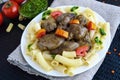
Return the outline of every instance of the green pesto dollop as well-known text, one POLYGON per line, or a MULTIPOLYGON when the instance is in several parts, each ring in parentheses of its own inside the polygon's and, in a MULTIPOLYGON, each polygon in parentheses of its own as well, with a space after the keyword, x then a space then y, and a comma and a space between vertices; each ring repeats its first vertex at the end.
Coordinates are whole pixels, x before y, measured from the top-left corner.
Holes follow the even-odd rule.
POLYGON ((27 0, 27 2, 26 2, 21 6, 19 11, 20 15, 22 15, 24 17, 31 19, 33 18, 41 12, 45 10, 46 9, 48 5, 48 1, 46 0, 27 0))

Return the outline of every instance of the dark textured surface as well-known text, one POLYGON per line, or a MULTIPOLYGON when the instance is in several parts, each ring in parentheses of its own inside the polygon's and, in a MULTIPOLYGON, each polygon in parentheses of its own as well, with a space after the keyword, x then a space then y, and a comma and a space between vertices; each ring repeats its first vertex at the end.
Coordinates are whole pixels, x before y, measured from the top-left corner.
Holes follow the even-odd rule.
MULTIPOLYGON (((18 28, 17 25, 19 23, 17 19, 11 20, 7 20, 9 19, 5 18, 4 23, 1 27, 0 25, 0 80, 48 80, 44 78, 39 76, 40 77, 33 76, 35 75, 30 75, 27 73, 23 71, 17 67, 9 64, 6 59, 7 59, 8 55, 20 44, 20 39, 23 31, 18 28), (10 33, 6 33, 5 31, 7 26, 9 23, 9 22, 13 22, 14 23, 14 27, 10 33)), ((114 39, 109 50, 109 51, 113 53, 111 54, 106 56, 105 60, 94 77, 93 80, 120 80, 120 56, 118 56, 118 54, 120 51, 120 26, 119 26, 114 39), (115 70, 115 73, 113 74, 112 75, 111 70, 115 70), (117 51, 115 52, 112 50, 115 48, 117 48, 117 51)), ((100 0, 98 1, 104 2, 115 5, 120 6, 120 0, 100 0)), ((27 25, 27 23, 31 20, 27 20, 23 22, 19 22, 25 25, 27 25)), ((52 1, 53 0, 51 0, 47 0, 49 1, 49 6, 52 1)), ((0 6, 0 10, 2 5, 2 3, 0 6)))
MULTIPOLYGON (((93 78, 93 80, 120 80, 120 55, 118 55, 120 52, 120 24, 119 26, 116 33, 111 45, 108 51, 112 53, 111 54, 107 54, 105 59, 103 63, 93 78), (114 70, 116 72, 114 74, 110 71, 114 70), (115 53, 114 49, 114 47, 117 51, 115 53)), ((99 0, 99 1, 111 4, 118 6, 120 6, 120 0, 99 0)))

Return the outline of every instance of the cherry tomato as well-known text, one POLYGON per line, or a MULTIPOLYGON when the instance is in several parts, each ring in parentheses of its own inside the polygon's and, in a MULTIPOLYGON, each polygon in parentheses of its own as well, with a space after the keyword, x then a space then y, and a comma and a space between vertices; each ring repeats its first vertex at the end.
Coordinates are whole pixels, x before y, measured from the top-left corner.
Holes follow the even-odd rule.
POLYGON ((19 13, 18 14, 19 6, 16 2, 12 1, 9 1, 5 3, 2 7, 2 11, 5 16, 11 19, 16 18, 17 17, 19 13))
POLYGON ((55 11, 51 13, 51 15, 54 19, 58 19, 56 18, 62 14, 62 12, 60 11, 55 11))
POLYGON ((3 17, 1 11, 0 14, 0 26, 3 22, 3 17))
POLYGON ((88 51, 89 47, 85 45, 86 46, 81 46, 76 49, 76 54, 77 56, 81 56, 84 57, 85 56, 87 52, 85 51, 88 51))
POLYGON ((11 0, 9 1, 14 1, 20 5, 21 3, 22 5, 22 2, 26 1, 24 0, 11 0))

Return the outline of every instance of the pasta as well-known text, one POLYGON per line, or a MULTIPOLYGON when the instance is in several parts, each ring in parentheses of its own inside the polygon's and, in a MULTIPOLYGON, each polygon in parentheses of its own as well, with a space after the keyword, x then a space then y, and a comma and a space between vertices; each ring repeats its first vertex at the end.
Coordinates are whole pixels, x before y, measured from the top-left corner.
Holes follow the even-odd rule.
POLYGON ((67 69, 68 68, 63 65, 59 64, 58 66, 53 66, 53 68, 59 72, 64 73, 65 74, 67 70, 67 69))
POLYGON ((74 51, 63 51, 62 56, 70 58, 72 58, 76 57, 76 52, 74 51))
POLYGON ((87 66, 88 65, 92 65, 95 59, 96 61, 98 57, 98 54, 94 53, 96 54, 93 54, 90 56, 89 57, 86 61, 87 66))
POLYGON ((56 55, 55 60, 65 65, 70 67, 74 67, 81 66, 83 63, 81 59, 70 59, 60 55, 56 55))
POLYGON ((54 67, 58 67, 59 66, 59 62, 55 60, 54 59, 51 63, 52 66, 54 67))
POLYGON ((74 74, 73 70, 74 72, 74 68, 73 67, 69 67, 66 71, 66 72, 69 76, 73 76, 74 74))
POLYGON ((38 63, 39 64, 40 64, 43 69, 44 67, 44 70, 49 71, 53 70, 52 69, 52 67, 47 63, 43 57, 43 56, 39 50, 37 50, 35 54, 36 58, 36 60, 38 63))
POLYGON ((96 20, 95 14, 91 9, 87 8, 82 14, 88 19, 91 21, 95 23, 97 23, 97 18, 96 20))
POLYGON ((54 59, 52 57, 49 53, 49 51, 44 51, 43 54, 43 56, 45 59, 50 61, 54 59))
POLYGON ((91 30, 90 33, 90 38, 93 39, 95 32, 95 30, 91 30))
POLYGON ((92 48, 87 54, 84 58, 85 60, 89 58, 93 53, 94 55, 96 51, 92 48))

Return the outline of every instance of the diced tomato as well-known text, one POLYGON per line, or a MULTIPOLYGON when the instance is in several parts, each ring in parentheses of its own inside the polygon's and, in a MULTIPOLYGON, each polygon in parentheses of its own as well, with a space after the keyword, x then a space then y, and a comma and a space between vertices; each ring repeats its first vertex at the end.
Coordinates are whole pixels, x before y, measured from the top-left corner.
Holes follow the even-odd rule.
POLYGON ((54 19, 58 19, 56 18, 62 14, 62 12, 60 11, 55 11, 51 13, 51 15, 54 19))
POLYGON ((85 46, 81 46, 76 49, 76 55, 78 56, 82 56, 83 58, 86 54, 89 48, 87 45, 83 45, 85 46))
POLYGON ((40 38, 46 34, 46 30, 45 29, 41 29, 36 33, 36 37, 39 38, 40 38))
POLYGON ((95 30, 96 29, 96 25, 91 21, 89 21, 87 25, 88 30, 95 30))

